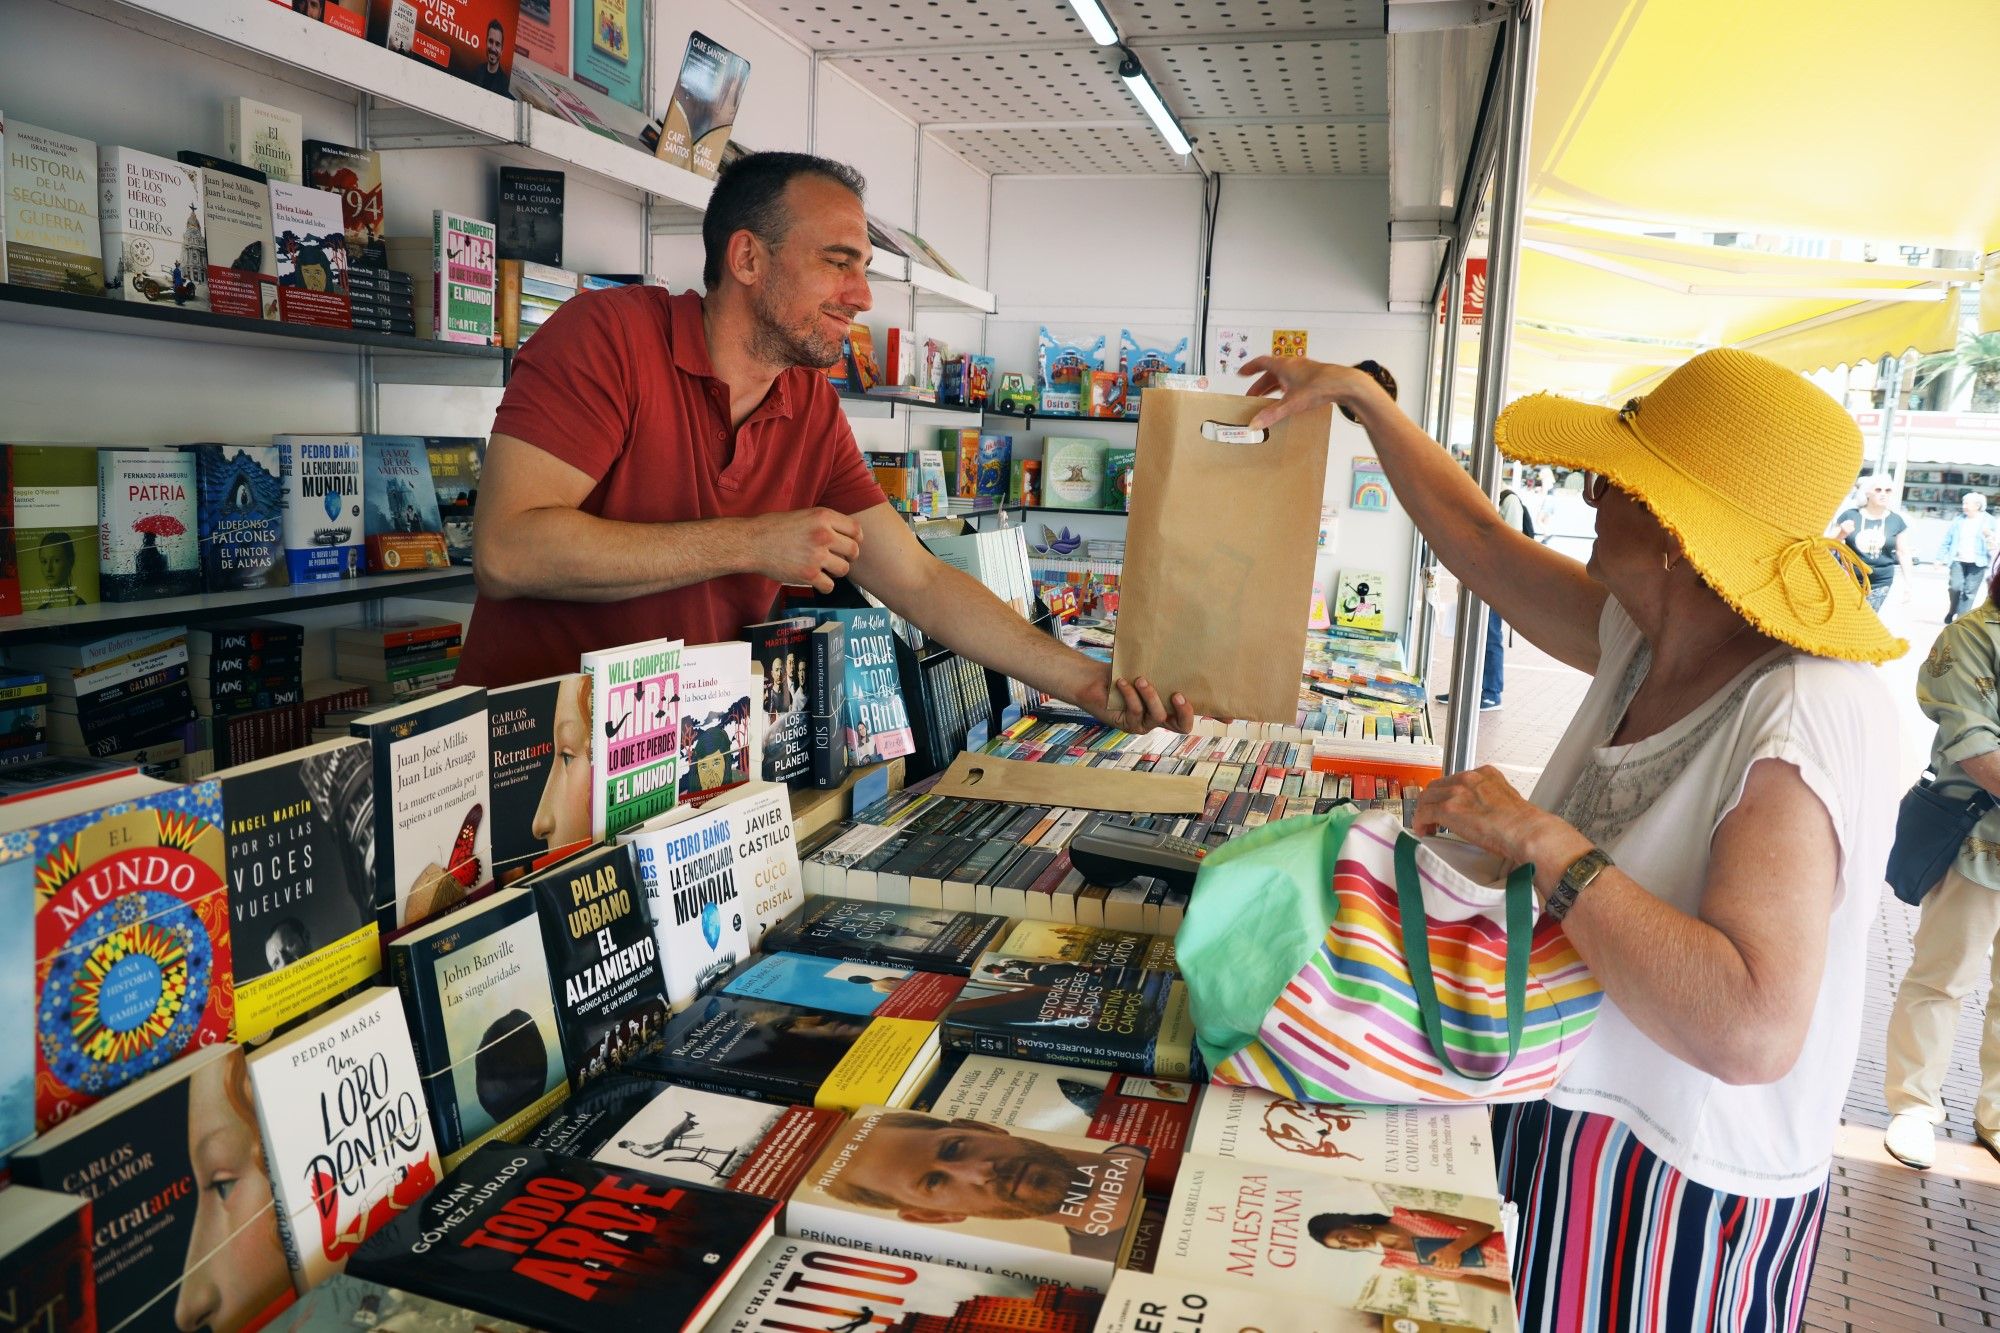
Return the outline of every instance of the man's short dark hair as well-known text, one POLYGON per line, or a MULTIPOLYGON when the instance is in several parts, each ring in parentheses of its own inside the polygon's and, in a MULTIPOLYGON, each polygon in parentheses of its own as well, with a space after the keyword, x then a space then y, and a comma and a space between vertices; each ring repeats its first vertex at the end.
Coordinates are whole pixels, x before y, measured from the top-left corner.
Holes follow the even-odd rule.
POLYGON ((705 251, 704 282, 707 291, 719 288, 728 241, 737 232, 746 229, 770 246, 781 242, 791 222, 781 202, 785 189, 796 177, 814 175, 830 180, 862 199, 866 181, 856 170, 842 163, 810 154, 790 152, 760 152, 744 155, 721 171, 704 215, 702 231, 705 251))

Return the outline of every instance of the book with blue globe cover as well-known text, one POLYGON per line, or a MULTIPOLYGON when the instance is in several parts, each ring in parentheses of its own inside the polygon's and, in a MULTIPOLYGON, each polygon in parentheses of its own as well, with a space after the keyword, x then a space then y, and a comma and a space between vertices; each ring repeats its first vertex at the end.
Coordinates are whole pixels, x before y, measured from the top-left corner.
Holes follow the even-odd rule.
POLYGON ((280 435, 273 438, 279 452, 284 493, 284 545, 290 582, 297 584, 357 577, 362 573, 365 530, 363 507, 363 445, 359 436, 280 435))

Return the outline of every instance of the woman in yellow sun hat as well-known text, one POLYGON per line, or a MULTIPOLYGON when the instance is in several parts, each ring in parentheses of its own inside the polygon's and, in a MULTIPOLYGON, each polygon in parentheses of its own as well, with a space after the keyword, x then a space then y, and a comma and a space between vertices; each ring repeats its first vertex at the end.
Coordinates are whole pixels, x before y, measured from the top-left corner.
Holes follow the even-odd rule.
POLYGON ((1416 810, 1419 833, 1439 828, 1535 869, 1542 910, 1559 918, 1605 990, 1597 1029, 1547 1100, 1494 1108, 1501 1190, 1522 1210, 1513 1270, 1522 1327, 1535 1330, 1797 1328, 1823 1216, 1835 1132, 1858 1044, 1865 948, 1900 798, 1893 706, 1872 665, 1906 651, 1871 610, 1851 552, 1824 534, 1862 463, 1860 432, 1838 405, 1795 373, 1749 353, 1726 349, 1700 354, 1619 410, 1539 394, 1513 404, 1495 426, 1498 447, 1523 462, 1585 470, 1598 538, 1584 565, 1506 525, 1476 484, 1363 372, 1295 359, 1260 358, 1246 367, 1256 394, 1284 393, 1253 425, 1329 401, 1351 410, 1368 432, 1397 497, 1444 564, 1523 636, 1595 679, 1532 795, 1525 799, 1492 767, 1452 775, 1426 788, 1416 810))

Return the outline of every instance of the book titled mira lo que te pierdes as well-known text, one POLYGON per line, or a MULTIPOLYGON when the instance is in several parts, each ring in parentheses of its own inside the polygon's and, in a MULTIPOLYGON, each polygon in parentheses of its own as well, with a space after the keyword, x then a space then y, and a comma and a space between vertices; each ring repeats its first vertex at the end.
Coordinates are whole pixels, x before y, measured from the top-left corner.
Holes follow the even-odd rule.
POLYGON ((681 639, 658 639, 582 655, 579 666, 591 682, 591 738, 595 783, 592 802, 592 837, 614 836, 673 808, 677 800, 680 756, 679 694, 681 639))
POLYGON ((434 263, 434 337, 441 341, 489 345, 494 337, 494 301, 496 266, 496 234, 494 224, 443 210, 435 210, 433 219, 434 263))

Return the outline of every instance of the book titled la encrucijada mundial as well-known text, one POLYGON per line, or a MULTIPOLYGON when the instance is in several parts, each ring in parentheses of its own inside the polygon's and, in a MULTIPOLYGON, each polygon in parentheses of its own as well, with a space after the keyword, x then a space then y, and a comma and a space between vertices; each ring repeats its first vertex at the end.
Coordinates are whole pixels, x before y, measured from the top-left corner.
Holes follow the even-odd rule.
POLYGON ((363 444, 360 436, 274 435, 284 490, 284 542, 290 582, 298 584, 356 577, 361 573, 365 530, 363 514, 363 444))
POLYGON ((228 844, 230 925, 233 944, 238 1032, 250 1036, 266 1033, 368 980, 381 969, 379 933, 372 900, 374 822, 371 757, 366 743, 350 739, 329 742, 218 772, 228 844))
POLYGON ((660 1329, 701 1328, 738 1282, 774 1228, 779 1202, 524 1146, 492 1142, 475 1152, 419 1204, 382 1228, 352 1259, 352 1275, 556 1333, 653 1333, 660 1329))
POLYGON ((277 447, 204 444, 194 446, 201 569, 205 590, 213 592, 280 586, 288 582, 283 521, 285 512, 282 468, 277 447))
POLYGON ((804 953, 859 963, 882 963, 964 976, 1006 928, 1008 919, 990 914, 815 896, 800 915, 770 931, 762 945, 764 951, 804 953))
POLYGON ((657 942, 645 914, 631 849, 621 844, 601 846, 571 858, 520 883, 537 901, 563 1051, 572 1083, 579 1086, 619 1064, 659 1035, 669 1016, 657 942))
POLYGON ((265 1147, 268 1176, 296 1285, 303 1291, 343 1269, 361 1242, 393 1219, 403 1217, 438 1181, 442 1172, 401 998, 392 987, 372 987, 337 1007, 273 1039, 248 1057, 249 1077, 265 1147))
POLYGON ((99 544, 100 590, 105 602, 122 602, 199 593, 203 584, 198 536, 196 469, 194 456, 181 450, 105 449, 98 451, 100 509, 99 544))
POLYGON ((569 1085, 536 902, 524 887, 500 891, 462 909, 404 932, 387 947, 388 969, 404 999, 441 1154, 449 1168, 492 1137, 517 1139, 567 1096, 569 1085))
POLYGON ((485 881, 490 859, 490 739, 486 692, 478 687, 457 687, 352 720, 350 734, 370 741, 374 762, 374 792, 377 913, 385 932, 434 916, 465 899, 485 881))
MULTIPOLYGON (((234 1328, 253 1328, 291 1303, 295 1287, 269 1191, 243 1050, 226 1042, 199 1049, 132 1084, 14 1154, 9 1166, 20 1185, 63 1191, 89 1200, 92 1223, 86 1259, 95 1270, 96 1320, 86 1327, 159 1333, 202 1322, 202 1291, 230 1290, 234 1328), (247 1192, 230 1209, 217 1181, 247 1192)), ((23 1317, 8 1324, 23 1332, 49 1326, 23 1317)), ((5 1212, 18 1206, 10 1195, 5 1212)))

